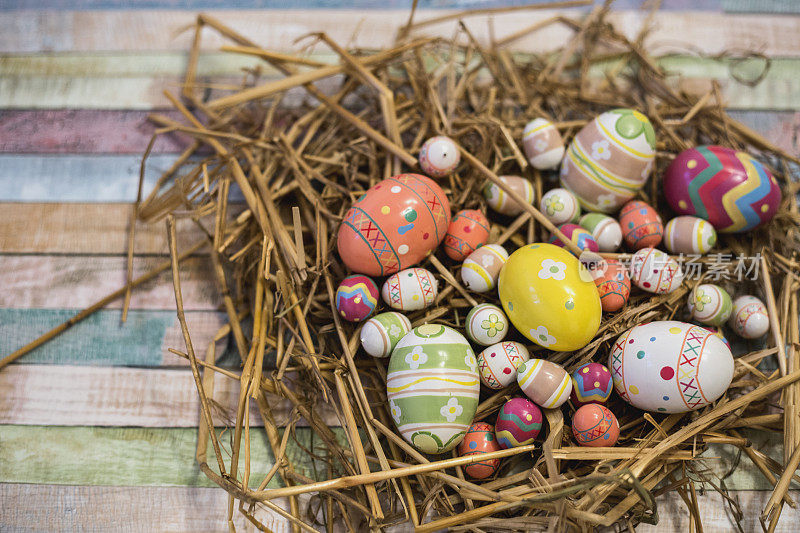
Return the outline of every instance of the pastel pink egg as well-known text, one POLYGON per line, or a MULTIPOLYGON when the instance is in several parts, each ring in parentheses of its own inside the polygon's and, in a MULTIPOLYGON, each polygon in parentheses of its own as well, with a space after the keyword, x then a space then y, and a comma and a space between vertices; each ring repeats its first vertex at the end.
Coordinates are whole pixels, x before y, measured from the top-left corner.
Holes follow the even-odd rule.
POLYGON ((507 402, 499 409, 495 430, 499 447, 506 449, 531 444, 541 431, 543 419, 542 413, 539 407, 528 399, 517 397, 507 402))
POLYGON ((420 150, 419 157, 420 168, 428 175, 439 178, 446 176, 453 172, 460 162, 460 152, 454 140, 446 136, 436 136, 427 140, 422 146, 420 150))
POLYGON ((611 447, 618 441, 620 431, 619 424, 614 414, 605 406, 597 404, 586 404, 579 408, 572 417, 572 432, 577 443, 582 446, 595 447, 611 447))
POLYGON ((598 268, 590 270, 599 293, 603 311, 610 312, 620 311, 626 304, 630 295, 631 283, 627 268, 618 261, 613 259, 608 259, 598 268))
POLYGON ((619 214, 619 220, 623 233, 623 238, 627 246, 632 249, 637 250, 647 247, 656 247, 662 240, 664 229, 663 223, 660 217, 653 207, 642 201, 634 200, 625 204, 619 214))
POLYGON ((374 312, 378 302, 379 292, 376 283, 369 277, 362 275, 352 275, 345 278, 339 285, 336 292, 336 308, 340 315, 346 320, 356 322, 361 321, 367 318, 374 312))
POLYGON ((574 371, 571 375, 573 385, 570 399, 576 407, 591 403, 605 403, 610 396, 613 388, 613 382, 610 372, 607 367, 599 363, 592 362, 583 365, 574 371))
MULTIPOLYGON (((457 448, 458 456, 466 456, 481 455, 501 450, 496 437, 493 425, 483 422, 478 422, 471 425, 468 429, 464 438, 457 448)), ((477 479, 484 479, 495 473, 500 464, 500 458, 495 458, 469 464, 464 467, 464 471, 471 477, 477 479)))
POLYGON ((452 260, 462 261, 474 251, 488 241, 490 226, 489 222, 483 213, 478 210, 462 210, 455 214, 449 226, 443 244, 445 252, 452 260))
MULTIPOLYGON (((578 246, 581 250, 595 252, 599 252, 599 247, 593 236, 587 230, 576 224, 568 223, 557 227, 569 240, 578 246)), ((548 242, 560 247, 565 247, 564 242, 553 234, 548 242)))

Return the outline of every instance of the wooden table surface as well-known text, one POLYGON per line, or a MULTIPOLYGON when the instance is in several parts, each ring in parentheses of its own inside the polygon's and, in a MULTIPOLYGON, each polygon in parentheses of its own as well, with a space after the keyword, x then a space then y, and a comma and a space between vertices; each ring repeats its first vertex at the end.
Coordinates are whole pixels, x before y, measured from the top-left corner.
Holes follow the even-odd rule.
MULTIPOLYGON (((132 11, 125 0, 0 0, 0 356, 6 355, 124 283, 128 212, 135 197, 140 159, 154 129, 145 119, 150 110, 169 107, 162 90, 176 90, 185 67, 191 36, 185 29, 199 11, 209 12, 265 47, 291 51, 295 38, 320 29, 350 47, 390 45, 397 27, 406 21, 409 2, 397 0, 229 0, 145 0, 132 11)), ((128 322, 121 326, 119 301, 0 372, 0 531, 225 531, 226 494, 212 485, 193 463, 199 407, 187 362, 167 352, 168 347, 183 348, 169 275, 134 291, 128 322)), ((800 156, 800 2, 743 0, 665 0, 649 43, 655 51, 675 53, 667 65, 697 87, 719 80, 734 115, 782 147, 800 156), (764 65, 760 59, 743 65, 695 56, 753 49, 773 58, 764 80, 754 88, 734 81, 731 72, 754 77, 764 65)), ((182 277, 187 316, 195 344, 204 346, 223 321, 219 297, 203 256, 184 262, 182 277)), ((745 457, 742 468, 725 481, 747 516, 743 531, 759 531, 757 520, 771 488, 745 457)), ((218 52, 222 39, 208 31, 198 77, 204 80, 236 80, 252 61, 218 52)), ((137 228, 135 270, 142 273, 165 259, 167 250, 164 227, 160 224, 137 228)), ((659 499, 661 524, 638 531, 687 531, 688 513, 674 493, 659 499)), ((709 491, 700 497, 704 532, 733 530, 720 496, 709 491)), ((186 144, 186 139, 162 137, 156 144, 146 172, 149 185, 186 144)), ((494 16, 494 35, 500 37, 554 14, 547 10, 494 16)), ((518 42, 518 49, 543 50, 558 46, 570 33, 555 26, 518 42)), ((637 0, 623 0, 613 18, 634 35, 644 19, 637 0)), ((443 13, 446 8, 482 6, 472 0, 431 0, 420 2, 419 20, 443 13)), ((253 436, 254 479, 269 469, 272 457, 262 436, 253 436)), ((239 390, 228 380, 217 379, 215 398, 232 410, 239 390)), ((734 456, 732 449, 716 448, 709 463, 721 472, 734 456)), ((797 531, 800 512, 786 507, 778 531, 797 531)), ((777 457, 782 452, 770 435, 755 435, 756 442, 777 457)), ((485 17, 467 20, 479 39, 489 36, 485 17)), ((264 513, 260 518, 275 531, 289 530, 281 517, 264 513)), ((430 26, 430 33, 452 36, 454 24, 430 26)), ((248 531, 253 527, 237 517, 237 530, 248 531)), ((193 242, 188 225, 184 242, 193 242)))

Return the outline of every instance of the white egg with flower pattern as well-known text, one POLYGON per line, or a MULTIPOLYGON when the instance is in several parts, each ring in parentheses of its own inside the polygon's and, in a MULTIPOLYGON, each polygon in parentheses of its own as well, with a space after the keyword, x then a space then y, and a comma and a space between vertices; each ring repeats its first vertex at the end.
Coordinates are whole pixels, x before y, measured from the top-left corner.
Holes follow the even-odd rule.
POLYGON ((496 305, 484 303, 473 307, 467 315, 465 322, 465 327, 468 338, 474 342, 481 345, 486 346, 502 341, 508 332, 509 328, 509 322, 504 312, 496 305))

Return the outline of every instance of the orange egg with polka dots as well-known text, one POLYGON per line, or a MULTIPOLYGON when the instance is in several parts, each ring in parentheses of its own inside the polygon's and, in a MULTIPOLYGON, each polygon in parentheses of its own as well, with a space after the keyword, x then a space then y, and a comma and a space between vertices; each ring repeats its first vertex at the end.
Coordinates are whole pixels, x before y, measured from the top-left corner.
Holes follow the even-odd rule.
POLYGON ((478 210, 462 210, 455 214, 449 226, 443 244, 445 252, 452 260, 463 261, 468 255, 487 242, 489 235, 490 227, 489 222, 483 213, 478 210))
MULTIPOLYGON (((457 449, 459 456, 477 456, 500 450, 494 431, 494 427, 490 424, 483 422, 478 422, 473 424, 469 427, 463 440, 459 445, 457 449)), ((464 467, 464 471, 471 477, 477 479, 484 479, 495 473, 500 464, 500 458, 481 461, 472 463, 464 467)))

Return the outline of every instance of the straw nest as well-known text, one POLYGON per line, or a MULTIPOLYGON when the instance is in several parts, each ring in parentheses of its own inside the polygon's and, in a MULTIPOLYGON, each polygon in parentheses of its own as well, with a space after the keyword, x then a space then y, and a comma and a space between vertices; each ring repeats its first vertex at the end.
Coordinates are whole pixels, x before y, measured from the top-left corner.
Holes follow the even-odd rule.
MULTIPOLYGON (((132 288, 171 268, 185 346, 172 351, 189 359, 202 406, 197 460, 206 475, 240 501, 237 509, 262 529, 253 512, 263 505, 289 518, 295 530, 337 526, 358 530, 411 522, 420 530, 577 530, 657 521, 656 496, 677 490, 699 529, 697 486, 726 493, 724 481, 714 476, 699 456, 711 442, 733 447, 748 455, 774 489, 760 519, 767 529, 776 525, 800 456, 798 417, 800 366, 797 289, 798 213, 789 168, 798 161, 726 114, 717 85, 700 94, 686 92, 643 48, 646 32, 631 41, 609 23, 605 6, 579 19, 558 16, 487 44, 478 43, 463 21, 452 40, 424 38, 425 24, 410 19, 393 48, 375 51, 347 50, 322 34, 308 36, 302 43, 336 53, 339 62, 324 65, 304 55, 287 55, 266 50, 211 17, 199 15, 182 95, 168 95, 182 119, 152 114, 160 135, 187 135, 194 141, 151 193, 136 203, 135 215, 146 223, 166 219, 172 260, 78 315, 64 329, 114 298, 128 296, 132 288), (546 424, 537 444, 494 453, 504 459, 497 474, 484 481, 468 481, 461 470, 472 458, 423 456, 399 437, 389 416, 385 392, 386 362, 359 352, 357 326, 340 321, 334 305, 335 286, 346 274, 335 248, 336 231, 346 210, 366 189, 385 177, 417 169, 416 153, 427 138, 440 133, 455 139, 465 152, 457 172, 441 182, 453 209, 485 208, 481 187, 505 173, 531 178, 538 200, 557 180, 530 167, 518 147, 523 127, 534 116, 550 117, 567 141, 595 115, 618 106, 639 109, 651 119, 658 137, 656 167, 641 197, 668 215, 660 193, 660 174, 679 151, 700 144, 720 144, 754 153, 768 166, 781 185, 784 200, 778 216, 764 228, 744 235, 722 235, 715 253, 760 256, 758 281, 738 285, 735 292, 758 294, 770 305, 772 326, 767 342, 736 354, 734 381, 722 399, 696 412, 671 415, 646 414, 613 397, 610 405, 622 425, 618 446, 605 449, 580 448, 570 438, 571 405, 545 412, 546 424), (184 319, 178 266, 183 259, 197 252, 207 253, 230 320, 215 338, 232 337, 242 367, 234 371, 215 366, 216 344, 199 356, 184 319), (265 81, 260 69, 245 72, 240 87, 211 91, 195 77, 202 31, 207 27, 231 41, 224 51, 258 57, 285 77, 265 81), (553 23, 574 29, 574 36, 561 51, 546 55, 511 53, 512 42, 553 23), (276 461, 264 479, 251 479, 249 413, 257 408, 276 461), (308 425, 324 453, 315 448, 316 480, 305 476, 285 453, 298 425, 308 425), (739 431, 743 427, 785 432, 783 464, 760 453, 739 431), (236 415, 221 413, 212 395, 214 379, 237 380, 242 388, 236 415), (180 250, 176 241, 176 218, 195 222, 208 238, 180 250), (272 412, 279 401, 290 402, 289 417, 272 412), (208 427, 230 425, 223 439, 208 427), (288 512, 273 502, 288 496, 288 512), (281 488, 265 488, 275 476, 281 488), (206 457, 209 438, 214 454, 206 457)), ((655 297, 636 292, 622 312, 605 315, 595 339, 576 353, 535 352, 571 370, 588 361, 605 362, 612 341, 638 322, 684 316, 686 297, 698 280, 688 280, 674 293, 655 297)), ((497 302, 496 294, 471 294, 458 283, 458 265, 438 250, 420 265, 438 274, 441 290, 434 306, 408 315, 414 325, 434 322, 462 328, 467 311, 477 302, 497 302)), ((553 228, 533 206, 514 219, 491 213, 491 241, 513 248, 548 238, 553 228)), ((476 420, 492 421, 500 405, 520 392, 515 384, 491 395, 483 390, 476 420)), ((2 366, 59 332, 55 331, 3 360, 2 366)), ((742 517, 734 498, 726 498, 734 517, 742 517)))

